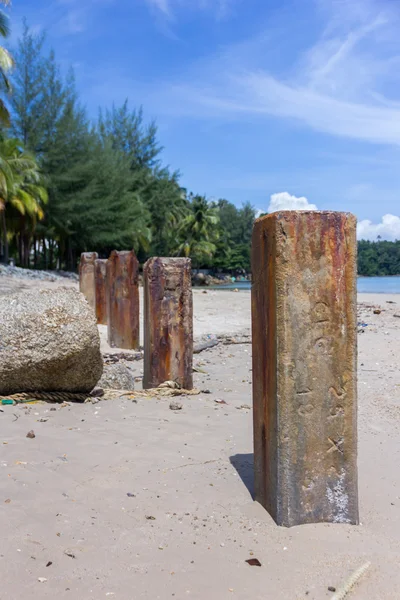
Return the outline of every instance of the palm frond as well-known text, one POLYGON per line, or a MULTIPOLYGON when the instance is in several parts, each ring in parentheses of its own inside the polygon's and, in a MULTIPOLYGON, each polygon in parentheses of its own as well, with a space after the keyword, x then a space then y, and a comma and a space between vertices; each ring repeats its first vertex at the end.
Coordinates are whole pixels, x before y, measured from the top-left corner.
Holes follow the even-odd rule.
MULTIPOLYGON (((9 22, 8 18, 3 11, 0 11, 0 36, 5 38, 8 37, 9 33, 10 33, 9 22)), ((3 1, 3 5, 4 3, 6 6, 10 3, 8 2, 4 2, 4 0, 3 1)))

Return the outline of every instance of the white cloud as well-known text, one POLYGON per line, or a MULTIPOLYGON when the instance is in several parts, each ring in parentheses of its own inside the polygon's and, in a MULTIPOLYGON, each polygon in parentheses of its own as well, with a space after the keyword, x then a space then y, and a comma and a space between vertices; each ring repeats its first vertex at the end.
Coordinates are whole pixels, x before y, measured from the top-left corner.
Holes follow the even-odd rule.
POLYGON ((270 203, 268 207, 268 212, 270 213, 283 210, 317 210, 317 205, 309 203, 306 197, 297 197, 286 192, 279 192, 271 195, 270 199, 270 203))
MULTIPOLYGON (((358 239, 376 241, 379 235, 381 239, 393 241, 400 240, 400 217, 391 214, 387 214, 382 217, 381 223, 374 223, 369 220, 363 220, 358 222, 357 229, 357 235, 358 239)), ((316 205, 310 203, 306 197, 299 197, 292 195, 287 192, 279 192, 271 195, 267 213, 270 213, 285 210, 318 210, 316 205)))
MULTIPOLYGON (((253 118, 259 122, 270 116, 296 120, 317 131, 380 144, 400 144, 400 98, 395 94, 400 85, 400 39, 397 33, 400 26, 400 5, 382 0, 369 0, 340 2, 321 0, 331 8, 317 40, 292 56, 290 66, 277 77, 267 65, 268 56, 275 51, 274 44, 283 44, 283 40, 271 40, 263 33, 256 39, 226 49, 183 74, 181 80, 167 83, 162 95, 158 84, 157 94, 160 110, 180 117, 185 116, 232 120, 253 118)), ((168 0, 169 6, 190 0, 168 0)), ((290 53, 290 45, 285 46, 285 54, 290 53)), ((201 0, 196 0, 194 5, 202 7, 201 0)), ((147 0, 153 2, 166 2, 167 0, 147 0)))
POLYGON ((229 12, 233 3, 238 0, 145 0, 149 5, 162 13, 167 17, 171 18, 176 10, 180 8, 199 10, 211 10, 219 18, 225 17, 229 12))
POLYGON ((400 239, 400 217, 391 214, 387 214, 382 217, 381 223, 373 223, 369 220, 363 220, 358 223, 357 230, 357 235, 358 239, 370 240, 371 241, 376 241, 379 235, 382 239, 394 241, 400 239))
POLYGON ((170 15, 171 8, 171 4, 170 0, 146 0, 149 5, 155 8, 160 11, 166 15, 170 15))

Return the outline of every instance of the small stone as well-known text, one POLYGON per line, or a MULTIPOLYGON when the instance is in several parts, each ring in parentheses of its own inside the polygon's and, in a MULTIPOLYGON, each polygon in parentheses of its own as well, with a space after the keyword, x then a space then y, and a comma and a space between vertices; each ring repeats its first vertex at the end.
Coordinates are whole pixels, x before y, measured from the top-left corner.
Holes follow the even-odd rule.
POLYGON ((34 431, 32 430, 27 433, 26 437, 30 439, 34 439, 36 437, 34 431))
POLYGON ((76 557, 75 553, 73 551, 69 550, 65 550, 64 553, 67 556, 73 559, 77 558, 76 557))
POLYGON ((47 578, 42 577, 38 577, 38 581, 41 583, 43 583, 47 582, 47 578))
POLYGON ((397 314, 397 313, 393 315, 394 317, 399 318, 400 318, 400 314, 397 314))
POLYGON ((183 406, 183 404, 179 402, 175 401, 171 401, 169 406, 170 410, 176 411, 181 410, 182 410, 183 406))
POLYGON ((98 384, 103 390, 106 389, 133 391, 135 384, 135 380, 133 372, 127 365, 119 361, 118 363, 106 364, 103 369, 103 374, 98 384))
POLYGON ((48 421, 48 418, 43 417, 39 419, 38 418, 38 422, 42 422, 43 423, 48 421))
POLYGON ((373 313, 377 315, 381 314, 382 311, 379 309, 374 309, 373 313))
POLYGON ((337 591, 335 590, 337 589, 333 586, 328 586, 328 591, 333 592, 337 591))

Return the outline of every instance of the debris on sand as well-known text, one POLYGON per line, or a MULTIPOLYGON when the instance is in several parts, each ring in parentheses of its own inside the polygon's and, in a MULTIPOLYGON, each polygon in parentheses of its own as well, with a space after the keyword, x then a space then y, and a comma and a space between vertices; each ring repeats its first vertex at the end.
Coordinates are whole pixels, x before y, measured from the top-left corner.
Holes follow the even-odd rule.
POLYGON ((182 410, 183 406, 183 404, 179 402, 175 401, 171 401, 169 406, 170 410, 177 411, 182 410))
POLYGON ((251 566, 256 566, 260 567, 262 566, 260 562, 257 558, 253 558, 251 559, 247 559, 245 562, 249 564, 251 566))

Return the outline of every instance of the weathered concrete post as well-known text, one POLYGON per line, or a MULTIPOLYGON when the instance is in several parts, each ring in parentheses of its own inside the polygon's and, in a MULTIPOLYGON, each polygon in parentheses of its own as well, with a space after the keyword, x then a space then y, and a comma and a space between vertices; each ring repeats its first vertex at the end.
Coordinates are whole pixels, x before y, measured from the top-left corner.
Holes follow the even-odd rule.
POLYGON ((85 297, 92 309, 95 310, 96 303, 95 282, 95 269, 94 264, 99 255, 95 252, 86 252, 81 254, 79 268, 79 288, 85 297))
POLYGON ((191 260, 186 258, 152 258, 145 263, 144 270, 144 372, 143 385, 144 389, 156 387, 165 381, 170 380, 176 381, 183 389, 193 389, 192 365, 193 361, 193 318, 191 276, 191 260))
POLYGON ((281 211, 256 220, 253 232, 252 265, 253 272, 252 301, 254 436, 255 498, 264 506, 279 525, 290 526, 314 522, 358 523, 357 457, 356 338, 356 218, 348 213, 307 211, 281 211))
POLYGON ((139 349, 139 291, 138 286, 139 264, 134 251, 112 251, 106 266, 106 278, 108 341, 110 346, 126 349, 139 349))
POLYGON ((106 271, 107 259, 96 259, 95 262, 95 281, 96 303, 96 313, 97 323, 105 325, 107 324, 107 315, 106 292, 106 271))

